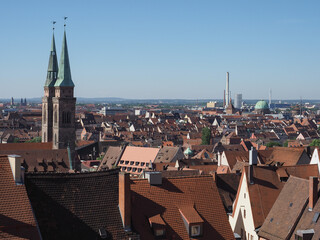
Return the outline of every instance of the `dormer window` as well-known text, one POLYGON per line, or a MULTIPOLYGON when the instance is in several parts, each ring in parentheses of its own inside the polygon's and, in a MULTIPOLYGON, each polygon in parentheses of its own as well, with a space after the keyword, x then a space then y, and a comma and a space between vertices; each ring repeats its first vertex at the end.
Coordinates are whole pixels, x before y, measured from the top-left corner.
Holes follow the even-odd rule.
POLYGON ((203 225, 204 221, 203 220, 194 207, 190 206, 184 206, 179 209, 183 222, 190 237, 197 237, 202 236, 203 232, 203 225))
POLYGON ((155 228, 154 233, 156 237, 161 237, 165 235, 165 230, 163 229, 156 229, 155 228))
POLYGON ((160 214, 158 214, 154 216, 149 218, 149 220, 150 226, 153 231, 154 234, 157 239, 159 238, 163 239, 161 238, 165 237, 166 233, 165 229, 166 225, 160 214))
POLYGON ((196 237, 201 235, 201 226, 199 225, 194 225, 192 226, 191 227, 191 231, 190 233, 191 237, 196 237))

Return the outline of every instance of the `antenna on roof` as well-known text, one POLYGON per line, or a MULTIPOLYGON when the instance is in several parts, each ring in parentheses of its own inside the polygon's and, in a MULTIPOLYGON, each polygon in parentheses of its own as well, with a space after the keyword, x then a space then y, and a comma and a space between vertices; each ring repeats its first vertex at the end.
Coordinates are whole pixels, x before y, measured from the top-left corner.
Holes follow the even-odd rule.
POLYGON ((64 19, 64 29, 66 26, 66 21, 68 17, 65 16, 64 19))
POLYGON ((55 28, 56 21, 52 21, 53 28, 52 28, 54 32, 55 28))

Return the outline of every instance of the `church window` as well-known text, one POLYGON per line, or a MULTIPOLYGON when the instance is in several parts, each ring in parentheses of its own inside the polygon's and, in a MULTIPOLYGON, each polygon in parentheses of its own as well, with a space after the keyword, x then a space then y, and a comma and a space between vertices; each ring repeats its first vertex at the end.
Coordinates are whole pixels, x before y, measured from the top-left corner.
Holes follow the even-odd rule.
POLYGON ((46 124, 46 105, 44 105, 43 110, 43 123, 46 124))

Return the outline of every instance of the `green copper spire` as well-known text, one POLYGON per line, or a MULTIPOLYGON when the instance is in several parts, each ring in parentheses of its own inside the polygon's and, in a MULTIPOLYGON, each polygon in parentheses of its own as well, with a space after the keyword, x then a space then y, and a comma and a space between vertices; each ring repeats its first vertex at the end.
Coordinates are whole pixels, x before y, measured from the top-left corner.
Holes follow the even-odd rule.
POLYGON ((62 46, 62 50, 61 54, 59 67, 58 78, 54 86, 57 87, 73 87, 75 86, 72 80, 68 53, 66 36, 66 32, 64 32, 64 36, 62 46))
POLYGON ((45 87, 53 87, 56 81, 58 72, 58 67, 57 56, 56 51, 54 34, 53 33, 52 39, 51 48, 50 52, 48 68, 47 73, 47 78, 45 83, 45 87))

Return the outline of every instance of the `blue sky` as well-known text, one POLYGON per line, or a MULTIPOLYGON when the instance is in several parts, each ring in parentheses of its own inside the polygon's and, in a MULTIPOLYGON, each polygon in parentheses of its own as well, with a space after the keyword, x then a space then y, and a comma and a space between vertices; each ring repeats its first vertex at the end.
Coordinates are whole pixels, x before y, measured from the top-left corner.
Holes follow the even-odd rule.
POLYGON ((271 87, 274 99, 319 99, 320 73, 320 1, 238 0, 209 1, 199 0, 113 0, 69 1, 19 0, 1 0, 0 27, 1 31, 0 46, 1 53, 0 90, 0 98, 17 97, 39 97, 43 95, 43 87, 45 80, 52 34, 51 20, 57 21, 55 33, 58 56, 60 55, 63 31, 63 17, 68 15, 67 28, 67 36, 72 76, 76 86, 75 93, 77 97, 116 97, 145 99, 150 98, 182 98, 187 99, 222 98, 225 87, 225 72, 230 71, 230 88, 233 98, 235 93, 242 93, 244 99, 267 99, 271 87))

